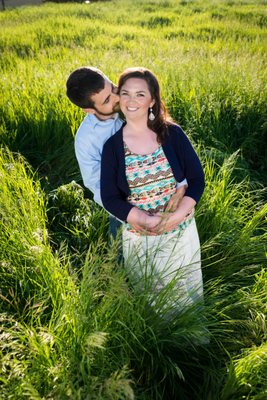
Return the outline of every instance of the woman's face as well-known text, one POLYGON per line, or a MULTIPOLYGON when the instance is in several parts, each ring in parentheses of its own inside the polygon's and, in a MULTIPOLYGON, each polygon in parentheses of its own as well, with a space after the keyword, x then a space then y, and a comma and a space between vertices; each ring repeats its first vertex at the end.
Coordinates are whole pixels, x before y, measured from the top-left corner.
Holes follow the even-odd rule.
POLYGON ((124 84, 121 88, 120 93, 120 106, 121 110, 124 114, 126 119, 131 119, 135 120, 138 119, 142 119, 147 120, 148 114, 148 109, 154 105, 154 101, 151 96, 147 83, 144 79, 138 78, 129 78, 124 84))

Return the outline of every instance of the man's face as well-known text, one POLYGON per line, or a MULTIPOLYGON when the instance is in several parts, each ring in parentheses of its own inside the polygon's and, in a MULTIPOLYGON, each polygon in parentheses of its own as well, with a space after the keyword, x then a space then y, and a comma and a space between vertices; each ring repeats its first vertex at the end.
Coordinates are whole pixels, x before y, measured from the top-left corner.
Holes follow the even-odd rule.
POLYGON ((105 86, 100 92, 95 94, 91 98, 94 103, 94 114, 101 120, 105 120, 111 118, 114 114, 120 110, 119 105, 119 97, 117 94, 117 89, 115 85, 107 79, 105 79, 105 86))

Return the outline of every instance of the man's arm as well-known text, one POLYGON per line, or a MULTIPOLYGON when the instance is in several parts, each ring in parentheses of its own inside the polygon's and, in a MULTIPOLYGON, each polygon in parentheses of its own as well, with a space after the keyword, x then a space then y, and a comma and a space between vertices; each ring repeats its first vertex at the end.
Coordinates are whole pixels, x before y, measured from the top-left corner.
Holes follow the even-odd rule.
POLYGON ((152 231, 158 233, 156 234, 161 234, 168 231, 171 231, 177 227, 177 225, 181 223, 194 214, 193 210, 195 205, 196 205, 196 201, 192 198, 185 195, 181 200, 177 209, 173 212, 169 212, 157 213, 156 215, 161 217, 161 221, 157 226, 152 229, 152 231))
POLYGON ((86 187, 93 193, 94 199, 99 205, 103 207, 100 194, 100 169, 101 163, 99 150, 91 143, 88 141, 83 140, 76 136, 75 141, 75 154, 78 162, 84 185, 86 187))
POLYGON ((175 193, 172 196, 166 206, 165 209, 166 212, 174 212, 177 208, 180 202, 184 195, 188 185, 187 186, 187 181, 185 178, 182 182, 178 182, 176 188, 177 188, 175 193))

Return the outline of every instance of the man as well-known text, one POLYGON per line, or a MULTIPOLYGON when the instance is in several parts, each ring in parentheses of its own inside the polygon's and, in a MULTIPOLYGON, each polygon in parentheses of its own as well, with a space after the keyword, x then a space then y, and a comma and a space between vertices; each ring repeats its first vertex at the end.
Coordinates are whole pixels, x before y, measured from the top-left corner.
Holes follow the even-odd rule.
POLYGON ((87 114, 80 126, 75 137, 75 153, 80 169, 84 184, 94 195, 94 200, 102 206, 100 194, 100 165, 102 149, 105 141, 121 127, 123 122, 118 116, 117 111, 119 111, 119 97, 116 93, 116 88, 100 70, 92 67, 84 67, 76 70, 70 75, 67 81, 67 95, 72 102, 82 109, 87 114))
MULTIPOLYGON (((116 86, 99 69, 92 67, 81 67, 72 72, 69 77, 66 84, 67 90, 67 95, 74 104, 83 109, 86 115, 79 128, 75 137, 75 152, 84 184, 94 195, 94 200, 103 207, 100 194, 100 171, 102 148, 107 139, 120 129, 123 123, 118 114, 119 108, 119 97, 116 91, 116 86)), ((177 191, 170 200, 166 211, 174 211, 177 207, 179 202, 185 191, 186 180, 177 185, 177 191)), ((111 234, 115 237, 117 226, 116 220, 111 219, 110 228, 111 234)), ((144 228, 140 224, 140 230, 144 228)))

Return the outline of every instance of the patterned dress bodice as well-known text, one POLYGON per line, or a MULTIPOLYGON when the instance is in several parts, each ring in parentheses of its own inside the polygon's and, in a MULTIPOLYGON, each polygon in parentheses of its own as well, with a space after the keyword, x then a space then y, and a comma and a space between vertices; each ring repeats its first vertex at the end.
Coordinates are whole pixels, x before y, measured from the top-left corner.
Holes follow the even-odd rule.
MULTIPOLYGON (((145 155, 136 154, 131 152, 125 142, 124 144, 126 175, 130 191, 130 193, 127 199, 130 203, 143 210, 151 212, 163 212, 166 205, 176 190, 176 181, 169 163, 161 146, 153 152, 145 155)), ((172 232, 179 231, 188 225, 184 223, 178 225, 172 232)), ((128 223, 127 228, 132 232, 137 233, 128 223)))

